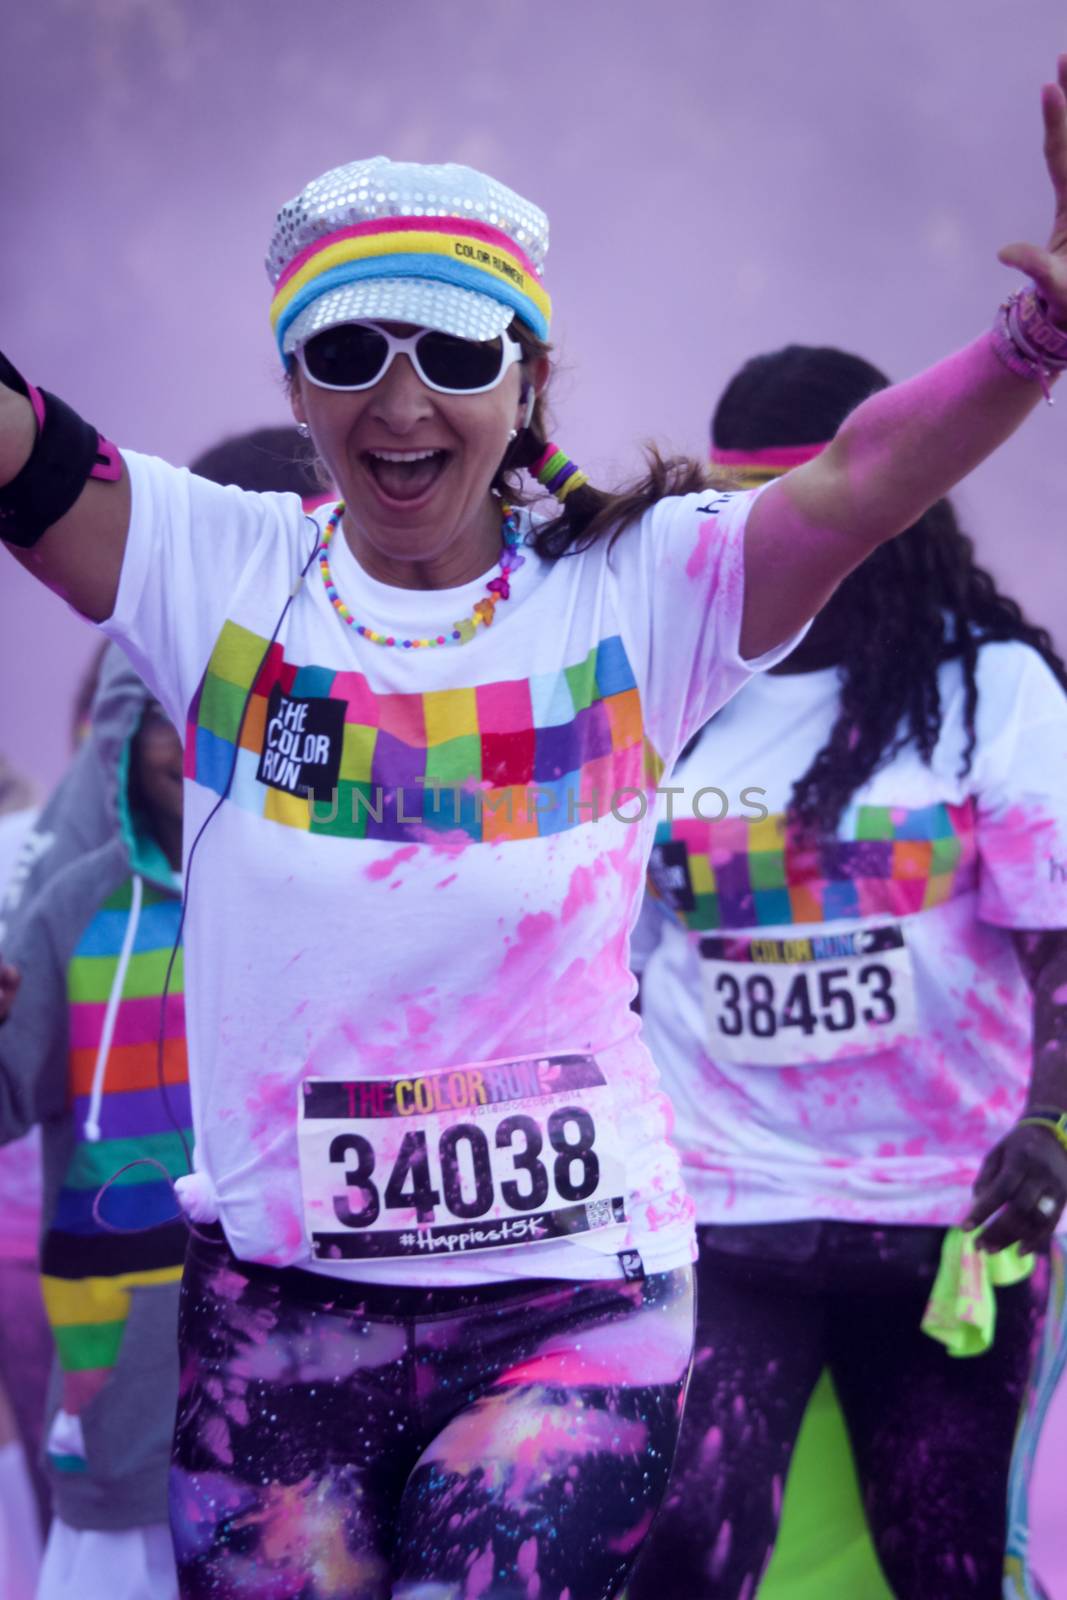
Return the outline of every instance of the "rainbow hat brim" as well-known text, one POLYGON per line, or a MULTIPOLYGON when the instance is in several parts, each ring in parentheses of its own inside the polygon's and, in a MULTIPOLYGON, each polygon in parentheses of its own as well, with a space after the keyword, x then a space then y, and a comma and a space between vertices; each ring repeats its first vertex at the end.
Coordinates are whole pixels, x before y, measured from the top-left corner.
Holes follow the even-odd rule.
POLYGON ((289 262, 276 283, 270 318, 283 360, 315 334, 349 320, 382 320, 413 324, 476 340, 497 338, 517 316, 536 336, 547 339, 552 305, 533 264, 517 244, 492 225, 463 218, 391 217, 363 221, 317 238, 289 262))

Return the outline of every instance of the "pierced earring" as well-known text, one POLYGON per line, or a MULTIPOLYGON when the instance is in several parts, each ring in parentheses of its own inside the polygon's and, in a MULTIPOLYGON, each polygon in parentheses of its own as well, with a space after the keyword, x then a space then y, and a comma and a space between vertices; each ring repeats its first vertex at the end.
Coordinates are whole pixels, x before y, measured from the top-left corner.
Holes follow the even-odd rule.
POLYGON ((509 444, 515 440, 518 436, 518 429, 513 428, 509 431, 508 440, 509 444))
POLYGON ((296 430, 302 438, 306 438, 310 437, 310 426, 305 422, 300 422, 296 424, 296 430))

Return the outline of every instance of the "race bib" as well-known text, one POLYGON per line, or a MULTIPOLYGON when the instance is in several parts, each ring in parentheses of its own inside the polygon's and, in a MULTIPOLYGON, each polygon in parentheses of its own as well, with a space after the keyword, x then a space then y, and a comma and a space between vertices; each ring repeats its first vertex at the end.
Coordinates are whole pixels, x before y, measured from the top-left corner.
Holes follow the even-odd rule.
POLYGON ((912 959, 901 924, 893 924, 832 934, 786 938, 705 935, 699 943, 710 1055, 741 1063, 776 1068, 836 1060, 875 1052, 916 1035, 916 1007, 912 959))
POLYGON ((449 1070, 391 1079, 341 1081, 312 1078, 301 1083, 298 1134, 305 1221, 314 1257, 324 1259, 428 1258, 557 1238, 625 1223, 625 1173, 612 1111, 613 1098, 595 1058, 581 1053, 466 1064, 449 1070))

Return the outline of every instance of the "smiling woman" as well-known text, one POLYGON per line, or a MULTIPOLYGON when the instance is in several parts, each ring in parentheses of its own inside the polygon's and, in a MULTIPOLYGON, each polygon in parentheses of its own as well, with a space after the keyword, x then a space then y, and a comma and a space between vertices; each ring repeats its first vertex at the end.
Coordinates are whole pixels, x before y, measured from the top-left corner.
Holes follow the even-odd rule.
MULTIPOLYGON (((301 351, 291 384, 294 415, 310 429, 323 462, 346 502, 346 536, 363 568, 383 581, 410 588, 441 588, 459 585, 490 567, 500 551, 501 512, 489 495, 490 484, 518 425, 534 379, 519 376, 520 345, 505 334, 480 344, 436 331, 360 321, 318 334, 301 351)), ((535 377, 544 383, 544 361, 535 377)))
MULTIPOLYGON (((623 794, 645 802, 696 730, 756 672, 787 655, 815 609, 871 548, 900 531, 1023 420, 1056 353, 1045 310, 1008 351, 988 338, 857 411, 825 454, 759 494, 708 491, 697 466, 653 460, 647 480, 619 498, 596 489, 548 436, 547 220, 538 208, 482 173, 373 158, 327 172, 281 209, 268 253, 273 328, 293 401, 343 499, 307 514, 295 496, 241 493, 113 446, 4 363, 0 378, 0 529, 20 559, 124 645, 185 737, 186 973, 197 1170, 177 1185, 197 1229, 186 1272, 171 1517, 184 1596, 471 1600, 604 1600, 622 1587, 665 1491, 692 1342, 692 1213, 667 1136, 671 1116, 632 1011, 628 945, 653 838, 654 808, 620 809, 623 794), (555 519, 534 518, 521 489, 527 468, 560 502, 555 519)), ((1067 195, 1067 115, 1059 87, 1045 95, 1054 182, 1067 195)), ((1038 251, 1027 261, 1057 315, 1067 312, 1067 269, 1038 251)))

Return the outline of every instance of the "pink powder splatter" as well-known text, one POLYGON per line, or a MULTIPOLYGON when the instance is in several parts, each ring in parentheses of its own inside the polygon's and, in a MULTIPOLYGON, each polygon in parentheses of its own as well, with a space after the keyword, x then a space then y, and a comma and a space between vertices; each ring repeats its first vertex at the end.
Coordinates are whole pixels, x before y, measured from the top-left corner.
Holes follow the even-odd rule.
POLYGON ((375 881, 389 877, 397 867, 418 854, 418 846, 413 844, 400 848, 388 857, 370 864, 364 871, 364 876, 370 880, 375 881))
POLYGON ((568 891, 561 910, 561 920, 565 925, 572 920, 581 907, 594 904, 596 899, 595 881, 607 870, 605 861, 601 858, 594 860, 592 865, 576 867, 571 876, 568 891))
POLYGON ((217 1414, 206 1419, 200 1431, 200 1437, 205 1449, 222 1465, 232 1466, 234 1460, 228 1427, 224 1418, 217 1414))
POLYGON ((628 1554, 639 1546, 646 1536, 653 1520, 653 1512, 650 1508, 634 1527, 616 1538, 606 1541, 607 1548, 623 1554, 628 1554))
POLYGON ((982 835, 982 855, 986 864, 1022 868, 1032 873, 1039 858, 1058 845, 1058 830, 1056 821, 1036 808, 1030 809, 1017 805, 994 817, 985 819, 982 835))
POLYGON ((416 1004, 407 1007, 405 1014, 409 1034, 412 1038, 416 1038, 428 1032, 432 1026, 434 1021, 433 1014, 425 1008, 416 1004))
POLYGON ((979 1037, 986 1043, 1002 1045, 1010 1050, 1015 1045, 1016 1031, 1010 1013, 1006 1018, 1002 1007, 988 1004, 972 991, 965 998, 966 1007, 976 1022, 979 1037))
POLYGON ((732 1543, 732 1528, 729 1520, 724 1520, 720 1528, 712 1553, 710 1561, 710 1570, 713 1578, 718 1578, 723 1572, 728 1562, 732 1543))
POLYGON ((468 1600, 478 1600, 489 1588, 493 1580, 494 1572, 494 1558, 491 1544, 473 1563, 468 1574, 465 1595, 468 1600))
POLYGON ((686 576, 693 580, 697 580, 704 574, 710 563, 713 544, 716 538, 717 526, 715 520, 709 518, 699 526, 695 546, 686 563, 686 576))
POLYGON ((267 1132, 272 1139, 276 1135, 278 1127, 292 1119, 296 1102, 296 1090, 293 1077, 289 1072, 279 1073, 264 1073, 255 1081, 252 1092, 245 1099, 245 1108, 250 1120, 253 1137, 259 1132, 267 1132))
POLYGON ((304 1241, 303 1230, 300 1219, 294 1210, 289 1199, 281 1195, 266 1194, 264 1198, 264 1211, 269 1221, 270 1232, 273 1243, 271 1254, 264 1259, 286 1265, 302 1247, 304 1241))
POLYGON ((429 848, 433 854, 453 859, 462 854, 476 842, 471 835, 462 829, 441 830, 429 827, 421 828, 416 826, 411 830, 418 843, 429 848))
POLYGON ((556 920, 548 911, 525 915, 518 924, 516 931, 516 941, 507 952, 500 966, 501 976, 517 979, 523 976, 531 976, 530 968, 542 960, 545 948, 554 941, 556 920))
POLYGON ((241 1395, 236 1395, 224 1402, 224 1412, 229 1421, 242 1428, 247 1427, 250 1420, 250 1411, 246 1401, 241 1395))
POLYGON ((208 1281, 210 1290, 216 1297, 235 1304, 240 1298, 246 1285, 246 1280, 241 1274, 223 1266, 211 1274, 208 1281))
POLYGON ((532 1536, 520 1545, 516 1559, 516 1569, 518 1576, 527 1581, 527 1593, 531 1600, 537 1600, 541 1587, 537 1573, 538 1545, 537 1538, 532 1536))

